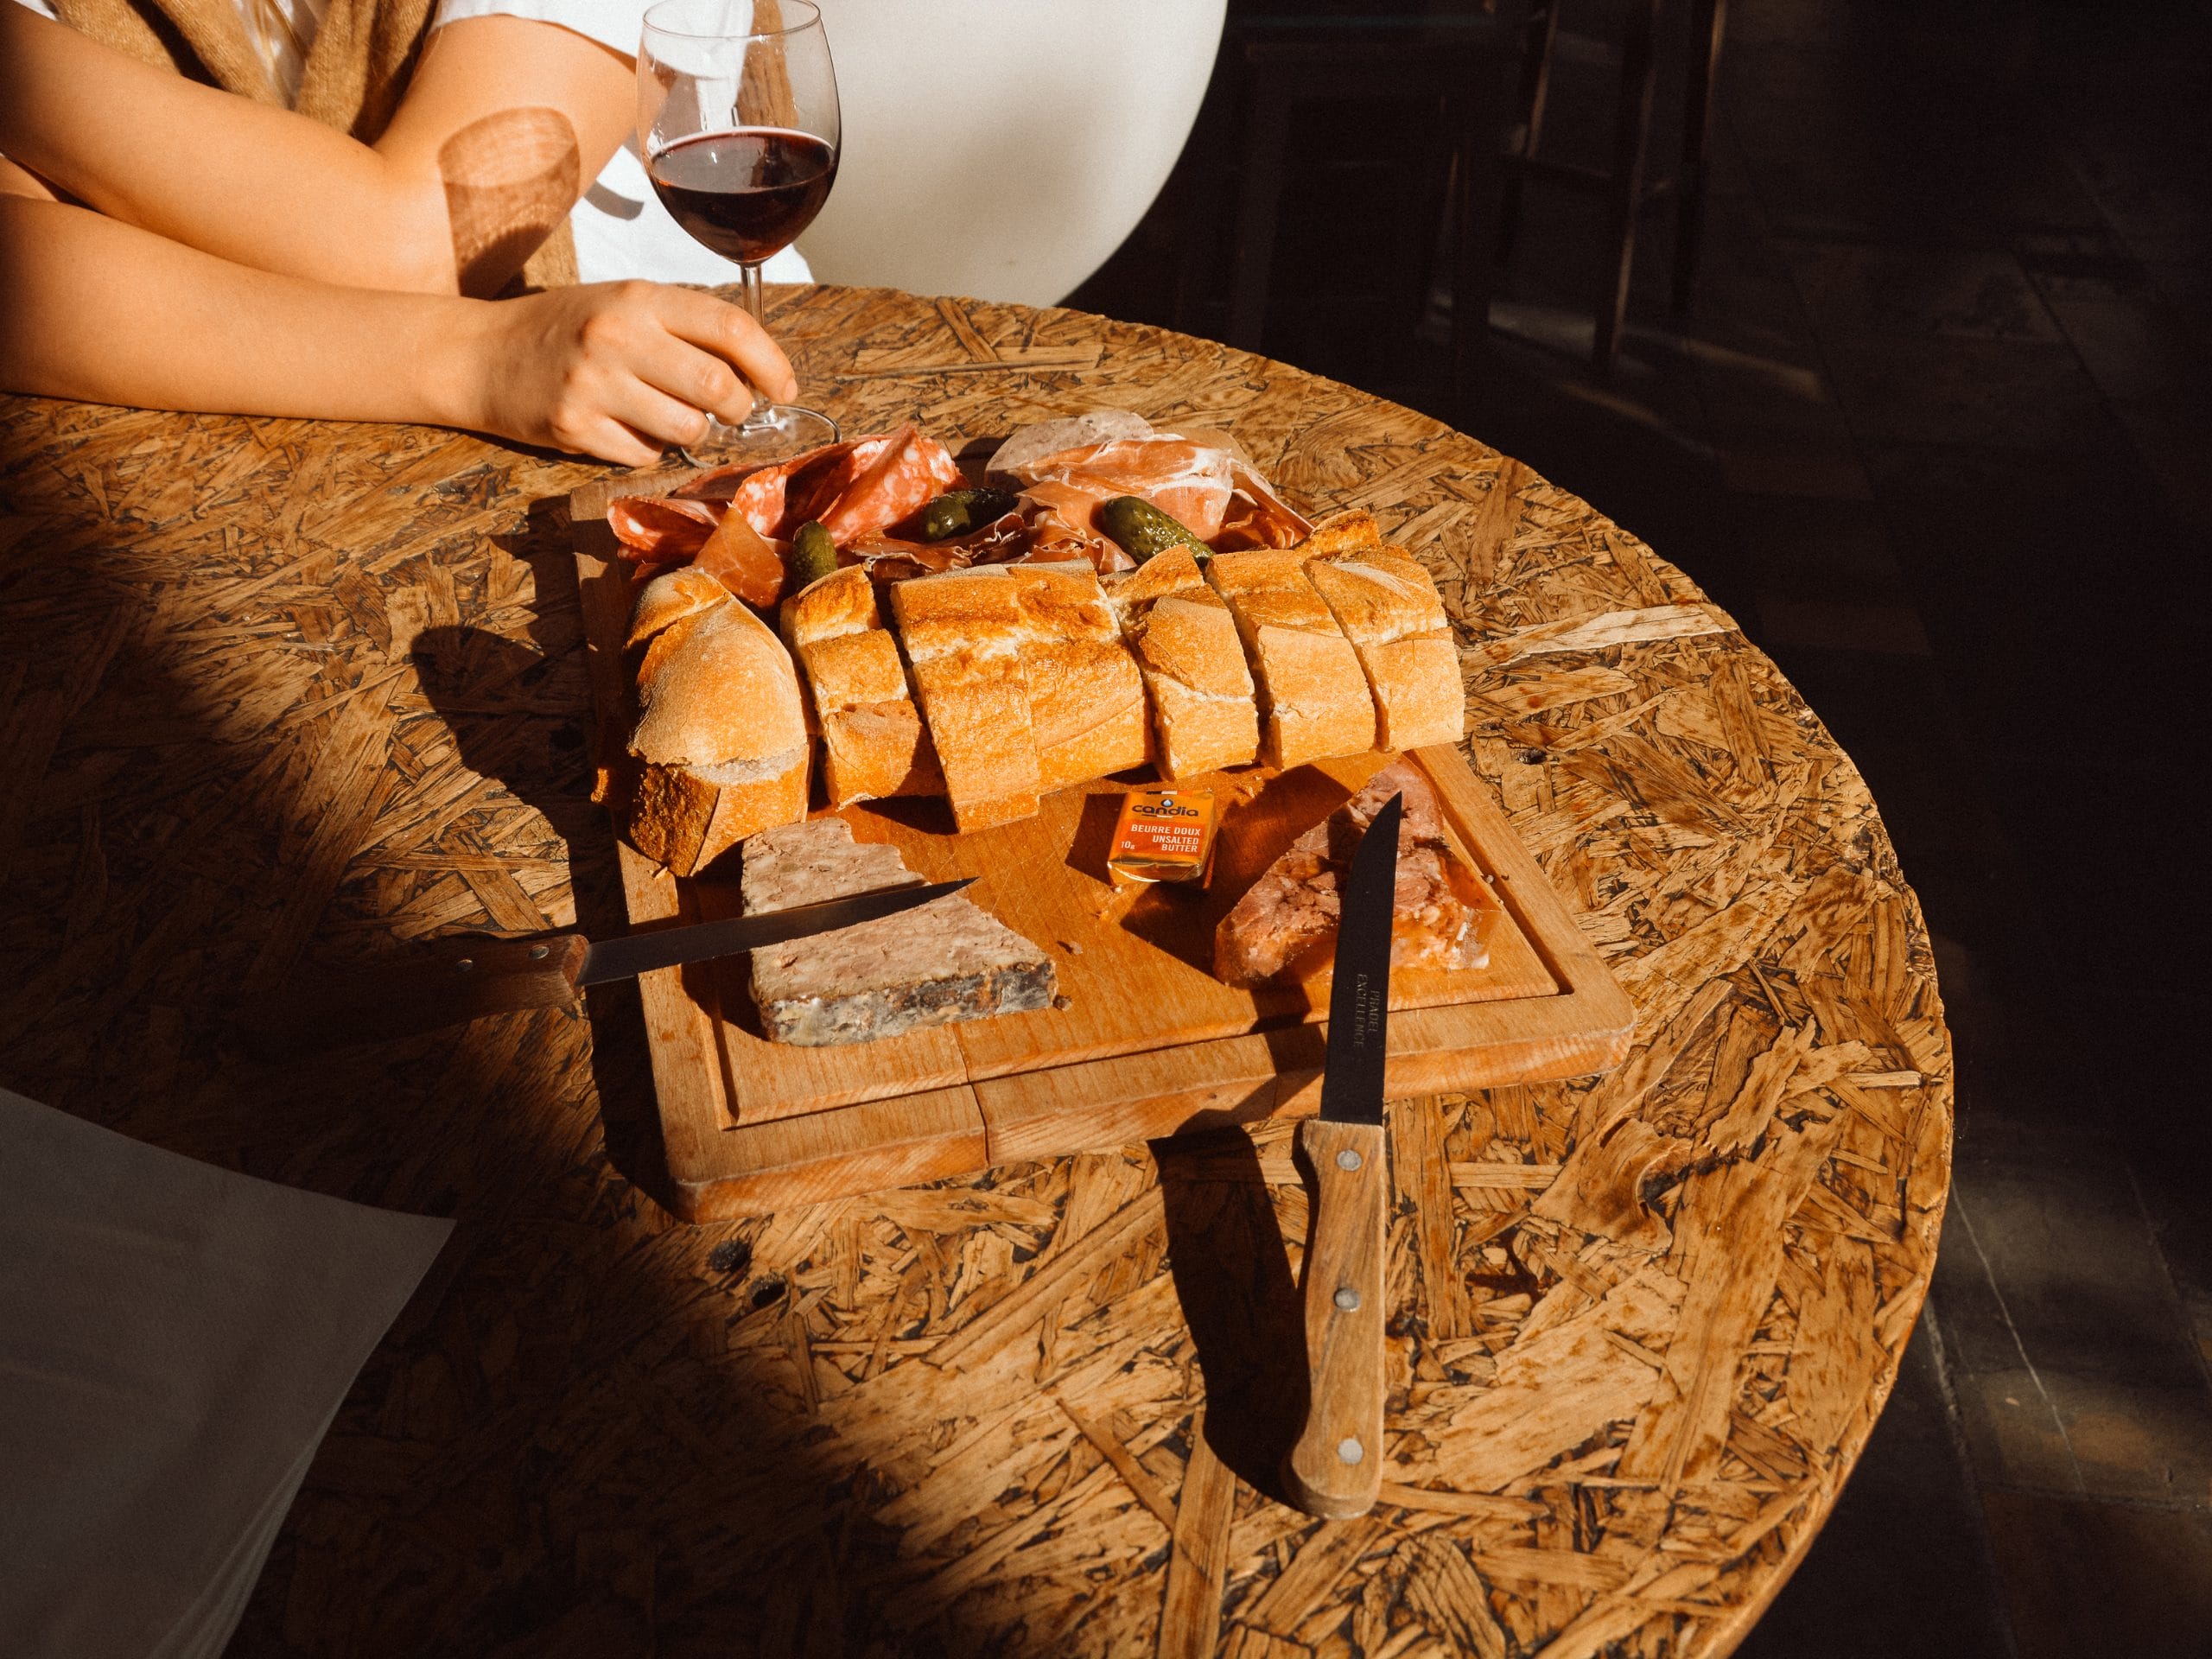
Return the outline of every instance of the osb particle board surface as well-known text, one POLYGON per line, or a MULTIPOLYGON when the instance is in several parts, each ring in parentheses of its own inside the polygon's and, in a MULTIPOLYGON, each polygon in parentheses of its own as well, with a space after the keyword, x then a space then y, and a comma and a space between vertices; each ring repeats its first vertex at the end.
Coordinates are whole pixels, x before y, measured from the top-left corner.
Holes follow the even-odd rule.
POLYGON ((1639 1007, 1637 1052, 1610 1078, 1414 1101, 1393 1112, 1391 1484, 1371 1517, 1317 1524, 1267 1497, 1274 1451, 1295 1428, 1295 1266, 1306 1209, 1284 1134, 1071 1158, 722 1227, 683 1228, 652 1204, 652 1107, 633 1000, 595 1001, 594 1021, 518 1015, 289 1073, 249 1067, 221 1035, 229 1007, 306 964, 453 929, 620 925, 604 829, 584 800, 586 690, 564 527, 530 512, 592 471, 446 432, 168 416, 10 399, 0 446, 0 1082, 160 1144, 323 1192, 460 1217, 448 1252, 340 1412, 247 1611, 235 1654, 861 1652, 1716 1654, 1733 1645, 1809 1541, 1863 1444, 1924 1290, 1948 1171, 1951 1065, 1924 928, 1861 780, 1794 693, 1679 572, 1589 508, 1477 443, 1354 392, 1221 347, 1062 313, 825 289, 779 303, 809 388, 849 423, 969 426, 1108 400, 1227 426, 1302 500, 1373 506, 1443 582, 1469 667, 1473 760, 1639 1007))

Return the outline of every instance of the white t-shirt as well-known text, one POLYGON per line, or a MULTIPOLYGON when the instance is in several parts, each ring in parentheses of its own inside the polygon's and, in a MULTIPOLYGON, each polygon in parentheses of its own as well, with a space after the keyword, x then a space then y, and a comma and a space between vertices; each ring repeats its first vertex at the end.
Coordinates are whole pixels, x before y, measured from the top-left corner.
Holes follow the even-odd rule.
MULTIPOLYGON (((719 285, 738 281, 738 266, 697 243, 675 222, 653 193, 632 135, 615 154, 570 213, 580 280, 588 283, 629 278, 719 285)), ((440 0, 435 27, 474 16, 511 16, 564 27, 633 60, 642 32, 642 17, 653 0, 440 0)), ((276 87, 288 104, 296 98, 308 52, 328 0, 234 0, 276 87)), ((786 249, 766 263, 763 276, 769 282, 810 282, 810 270, 796 249, 786 249)), ((46 17, 56 16, 49 0, 20 0, 46 17)))

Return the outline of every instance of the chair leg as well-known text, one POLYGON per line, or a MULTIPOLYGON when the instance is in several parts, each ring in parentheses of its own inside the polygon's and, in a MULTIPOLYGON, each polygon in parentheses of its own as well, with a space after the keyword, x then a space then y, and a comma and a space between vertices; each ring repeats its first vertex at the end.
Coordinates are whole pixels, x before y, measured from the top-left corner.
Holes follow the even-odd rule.
MULTIPOLYGON (((1533 157, 1536 153, 1547 105, 1551 56, 1557 28, 1558 0, 1538 0, 1528 18, 1516 107, 1523 130, 1515 156, 1516 162, 1533 157)), ((1510 259, 1518 234, 1524 170, 1516 164, 1508 164, 1503 182, 1497 239, 1496 259, 1502 264, 1510 259)))
POLYGON ((1711 137, 1713 101, 1726 25, 1726 0, 1694 0, 1690 44, 1692 58, 1686 98, 1682 162, 1678 186, 1677 224, 1671 299, 1673 310, 1678 315, 1688 310, 1701 247, 1707 175, 1707 154, 1711 137))
POLYGON ((1625 319, 1639 211, 1643 198, 1649 123, 1656 79, 1655 39, 1660 0, 1630 0, 1623 35, 1621 73, 1614 135, 1614 161, 1610 189, 1614 255, 1610 283, 1597 309, 1592 364, 1601 374, 1611 368, 1625 319))
POLYGON ((1265 84, 1258 64, 1248 64, 1245 138, 1226 343, 1254 353, 1262 349, 1289 132, 1289 99, 1265 84))

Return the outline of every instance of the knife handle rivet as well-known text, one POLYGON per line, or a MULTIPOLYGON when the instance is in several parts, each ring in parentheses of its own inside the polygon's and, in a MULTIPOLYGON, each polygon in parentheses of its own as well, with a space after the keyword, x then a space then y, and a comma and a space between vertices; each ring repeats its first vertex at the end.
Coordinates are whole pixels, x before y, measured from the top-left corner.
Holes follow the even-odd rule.
POLYGON ((550 953, 549 947, 543 944, 532 946, 529 953, 531 960, 538 961, 545 959, 550 953))
POLYGON ((1363 1460, 1364 1453, 1360 1441, 1354 1438, 1346 1438, 1339 1443, 1336 1450, 1340 1461, 1347 1465, 1357 1465, 1363 1460))
POLYGON ((1345 1148, 1337 1153, 1336 1160, 1340 1168, 1348 1171, 1355 1171, 1361 1167, 1363 1161, 1362 1156, 1356 1149, 1345 1148))
POLYGON ((472 970, 474 965, 473 959, 465 957, 457 960, 454 964, 456 971, 464 973, 472 970))
POLYGON ((1353 1311, 1358 1308, 1361 1300, 1357 1291, 1351 1287, 1346 1286, 1338 1288, 1334 1294, 1333 1300, 1336 1306, 1343 1311, 1353 1311))

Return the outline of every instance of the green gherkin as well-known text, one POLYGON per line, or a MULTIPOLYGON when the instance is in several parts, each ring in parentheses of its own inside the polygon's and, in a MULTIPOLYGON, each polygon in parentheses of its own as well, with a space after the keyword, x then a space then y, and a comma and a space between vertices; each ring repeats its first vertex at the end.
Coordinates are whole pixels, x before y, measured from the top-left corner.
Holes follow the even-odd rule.
POLYGON ((999 489, 975 488, 953 491, 935 498, 923 508, 918 524, 923 541, 935 543, 983 526, 1014 510, 1017 504, 1014 496, 999 489))
POLYGON ((1140 498, 1124 495, 1109 500, 1097 508, 1096 519, 1102 530, 1141 564, 1178 545, 1190 546, 1201 562, 1211 556, 1211 550, 1197 535, 1173 517, 1140 498))
POLYGON ((838 567, 837 553, 830 534, 820 521, 809 521, 798 530, 791 545, 788 586, 791 592, 799 592, 812 582, 836 571, 838 567))

